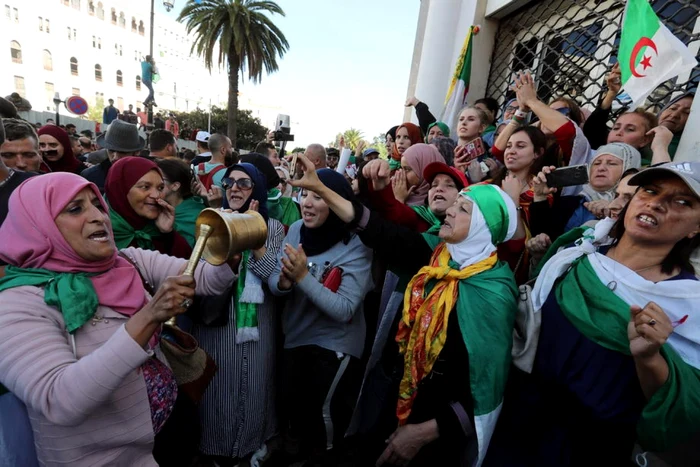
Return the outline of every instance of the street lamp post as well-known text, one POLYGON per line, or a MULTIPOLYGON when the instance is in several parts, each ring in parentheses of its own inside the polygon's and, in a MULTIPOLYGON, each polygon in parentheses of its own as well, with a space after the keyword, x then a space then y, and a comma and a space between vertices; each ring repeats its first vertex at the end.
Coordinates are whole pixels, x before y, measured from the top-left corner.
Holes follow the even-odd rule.
MULTIPOLYGON (((153 60, 154 54, 154 28, 155 6, 155 0, 151 0, 150 23, 150 40, 149 55, 153 60)), ((148 117, 148 121, 147 130, 149 137, 151 131, 153 127, 153 106, 149 104, 147 113, 148 117)), ((163 0, 163 5, 169 13, 174 6, 175 0, 163 0)))
POLYGON ((56 105, 55 120, 55 125, 60 125, 60 121, 59 108, 60 104, 63 103, 58 92, 56 92, 52 102, 56 105))

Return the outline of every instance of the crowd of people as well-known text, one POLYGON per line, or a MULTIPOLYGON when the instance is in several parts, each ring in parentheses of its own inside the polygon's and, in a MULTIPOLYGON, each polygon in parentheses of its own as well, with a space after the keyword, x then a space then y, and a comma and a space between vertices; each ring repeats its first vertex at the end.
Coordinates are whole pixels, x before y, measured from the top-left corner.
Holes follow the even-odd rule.
POLYGON ((673 162, 695 95, 691 92, 675 96, 657 115, 641 109, 610 110, 619 89, 619 70, 613 67, 606 79, 607 89, 594 112, 584 111, 572 97, 539 100, 534 79, 527 73, 516 73, 511 98, 502 105, 487 96, 460 111, 455 134, 415 97, 408 99, 419 123, 403 122, 386 132, 386 160, 376 148, 356 147, 350 161, 340 160, 344 150, 311 143, 303 153, 285 154, 270 137, 250 153, 239 153, 225 134, 196 131, 197 152, 179 151, 177 125, 152 130, 146 143, 135 120, 114 118, 100 137, 77 136, 51 123, 39 128, 14 116, 5 102, 0 137, 0 457, 1 465, 322 466, 541 466, 632 465, 636 451, 648 451, 674 465, 698 465, 700 432, 700 286, 695 260, 700 239, 700 162, 673 162), (242 252, 218 267, 201 261, 193 276, 183 274, 197 238, 196 220, 205 207, 242 213, 256 210, 267 228, 262 246, 242 252), (168 350, 172 329, 189 336, 217 367, 196 397, 168 350))

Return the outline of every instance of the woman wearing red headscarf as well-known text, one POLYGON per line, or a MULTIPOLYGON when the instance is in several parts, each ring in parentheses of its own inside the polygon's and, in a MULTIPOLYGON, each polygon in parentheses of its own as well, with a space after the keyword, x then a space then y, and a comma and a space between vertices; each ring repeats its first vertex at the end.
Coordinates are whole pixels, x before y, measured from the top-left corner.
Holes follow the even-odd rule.
POLYGON ((189 258, 192 250, 187 241, 174 230, 175 210, 163 198, 164 183, 162 173, 155 163, 147 159, 136 157, 124 157, 113 164, 109 171, 105 186, 105 196, 111 208, 110 213, 115 242, 118 248, 124 248, 132 246, 149 250, 156 250, 162 253, 181 258, 189 258))
POLYGON ((72 148, 68 134, 62 129, 55 125, 45 125, 38 130, 40 150, 44 161, 52 172, 71 172, 79 175, 87 167, 75 157, 72 148))
POLYGON ((419 126, 409 122, 405 122, 396 129, 393 147, 391 153, 390 166, 392 170, 396 170, 401 167, 401 158, 406 149, 413 145, 423 142, 423 135, 419 126))

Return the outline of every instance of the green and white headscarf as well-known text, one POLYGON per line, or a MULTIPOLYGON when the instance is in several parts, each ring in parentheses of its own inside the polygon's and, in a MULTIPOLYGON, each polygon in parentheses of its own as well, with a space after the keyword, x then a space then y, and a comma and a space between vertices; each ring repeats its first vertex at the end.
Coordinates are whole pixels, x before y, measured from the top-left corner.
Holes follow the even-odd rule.
POLYGON ((518 218, 516 205, 508 194, 494 184, 471 185, 460 192, 460 196, 473 202, 470 227, 467 239, 457 244, 448 243, 447 247, 453 261, 459 264, 462 269, 485 259, 495 252, 498 244, 511 238, 516 231, 518 218), (481 208, 489 205, 488 209, 481 208))

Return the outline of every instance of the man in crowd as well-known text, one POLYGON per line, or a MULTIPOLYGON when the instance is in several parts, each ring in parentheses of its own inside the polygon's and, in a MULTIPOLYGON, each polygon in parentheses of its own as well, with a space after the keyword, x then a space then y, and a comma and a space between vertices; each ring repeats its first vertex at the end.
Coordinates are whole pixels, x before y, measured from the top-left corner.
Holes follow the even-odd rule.
POLYGON ((74 136, 77 134, 77 130, 75 125, 71 123, 67 123, 65 127, 65 130, 69 136, 74 136))
POLYGON ((2 124, 5 137, 4 141, 0 147, 0 158, 5 167, 25 172, 39 172, 42 162, 42 160, 39 149, 38 136, 33 126, 27 122, 17 119, 7 118, 2 120, 2 124))
POLYGON ((139 136, 137 126, 118 120, 114 120, 106 133, 97 138, 97 145, 107 150, 109 157, 99 164, 85 170, 80 174, 89 181, 97 185, 100 191, 104 193, 104 186, 108 171, 112 164, 117 160, 124 157, 133 156, 139 156, 141 151, 145 146, 145 141, 143 137, 139 136))
POLYGON ((118 118, 119 113, 118 109, 114 106, 114 102, 113 98, 108 100, 109 105, 103 109, 103 124, 109 125, 118 118))
POLYGON ((281 165, 280 158, 275 146, 267 141, 262 142, 258 143, 254 151, 268 158, 273 166, 277 167, 281 165))
POLYGON ((227 157, 231 158, 233 153, 231 140, 227 136, 220 134, 215 134, 210 136, 208 143, 209 148, 211 152, 211 158, 209 162, 203 162, 196 165, 196 173, 203 186, 208 190, 213 186, 221 187, 221 181, 225 173, 227 157))
POLYGON ((212 153, 210 151, 208 143, 210 137, 210 133, 203 131, 199 131, 196 136, 197 150, 198 154, 192 161, 192 165, 195 166, 203 162, 208 162, 211 158, 212 153))
POLYGON ((138 118, 136 114, 133 110, 133 105, 129 104, 128 108, 127 110, 123 112, 123 120, 129 123, 134 124, 138 124, 138 118))
MULTIPOLYGON (((24 181, 36 173, 25 172, 7 166, 4 161, 6 157, 0 157, 0 224, 1 226, 8 214, 8 204, 11 193, 24 181)), ((5 119, 0 127, 0 154, 4 151, 5 145, 7 142, 5 138, 5 119)), ((34 134, 35 141, 38 140, 35 132, 34 134)), ((35 152, 38 158, 38 146, 35 152)), ((32 128, 28 124, 27 128, 32 128)))
POLYGON ((165 130, 169 131, 176 137, 174 138, 179 138, 179 125, 176 119, 174 114, 170 113, 168 120, 165 123, 165 130))
POLYGON ((165 122, 162 118, 162 116, 160 113, 156 113, 154 117, 153 124, 155 129, 165 129, 165 122))
POLYGON ((340 152, 335 148, 327 148, 326 151, 328 168, 335 170, 338 165, 340 156, 340 152))
POLYGON ((14 92, 5 98, 12 103, 19 112, 24 112, 31 111, 32 107, 28 100, 22 97, 16 92, 14 92))
POLYGON ((85 155, 81 144, 80 143, 80 138, 75 134, 69 137, 74 156, 83 162, 85 161, 84 155, 85 155))
POLYGON ((139 107, 137 107, 136 112, 139 128, 140 130, 144 130, 147 128, 148 124, 148 116, 146 112, 144 111, 139 107))
POLYGON ((327 156, 326 151, 323 145, 319 144, 312 144, 307 147, 304 155, 312 162, 313 162, 317 170, 320 169, 327 168, 327 156))
POLYGON ((150 157, 157 159, 168 159, 177 158, 177 151, 178 151, 176 139, 172 133, 166 130, 154 130, 151 134, 149 139, 150 151, 150 157))
POLYGON ((95 150, 95 147, 90 137, 82 136, 80 136, 79 139, 80 144, 82 149, 82 153, 86 155, 95 150))

